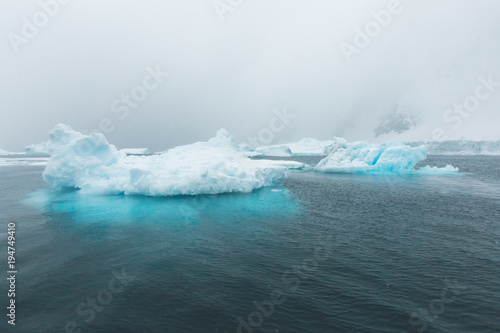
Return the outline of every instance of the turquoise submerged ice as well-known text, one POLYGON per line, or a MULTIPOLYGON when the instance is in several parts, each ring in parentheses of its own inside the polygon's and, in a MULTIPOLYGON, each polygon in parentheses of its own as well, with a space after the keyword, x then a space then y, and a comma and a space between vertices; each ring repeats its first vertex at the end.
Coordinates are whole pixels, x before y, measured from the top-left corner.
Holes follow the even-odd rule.
POLYGON ((386 145, 370 144, 361 141, 352 143, 344 142, 339 141, 336 146, 327 157, 320 161, 315 168, 315 171, 326 172, 342 172, 346 173, 357 172, 386 173, 391 173, 414 172, 430 174, 451 173, 455 173, 459 170, 449 165, 443 168, 431 167, 427 166, 416 170, 414 168, 417 163, 426 159, 429 149, 427 146, 412 147, 398 142, 391 142, 386 145))
POLYGON ((251 160, 237 151, 233 143, 233 139, 226 130, 220 129, 216 136, 208 141, 177 147, 161 154, 148 156, 128 156, 122 151, 118 151, 115 146, 109 144, 104 135, 97 133, 87 136, 82 134, 60 146, 53 152, 42 176, 46 182, 57 187, 69 187, 82 189, 85 193, 118 193, 157 196, 212 194, 235 192, 250 192, 255 189, 276 184, 285 176, 286 169, 295 168, 303 168, 303 163, 287 161, 251 160))

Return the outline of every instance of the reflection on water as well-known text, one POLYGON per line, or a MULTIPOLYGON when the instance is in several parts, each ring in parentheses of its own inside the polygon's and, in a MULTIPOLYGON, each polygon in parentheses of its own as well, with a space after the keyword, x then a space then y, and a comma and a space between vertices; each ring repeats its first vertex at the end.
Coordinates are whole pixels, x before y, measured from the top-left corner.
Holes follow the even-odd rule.
POLYGON ((196 223, 205 218, 220 220, 230 220, 254 217, 266 218, 270 219, 277 218, 283 219, 296 213, 300 207, 286 188, 273 187, 258 190, 251 193, 237 193, 218 195, 181 196, 169 197, 158 197, 111 195, 97 195, 85 194, 78 190, 72 189, 41 189, 31 193, 24 203, 50 214, 70 214, 72 221, 84 223, 104 222, 111 223, 127 223, 141 221, 145 223, 196 223))

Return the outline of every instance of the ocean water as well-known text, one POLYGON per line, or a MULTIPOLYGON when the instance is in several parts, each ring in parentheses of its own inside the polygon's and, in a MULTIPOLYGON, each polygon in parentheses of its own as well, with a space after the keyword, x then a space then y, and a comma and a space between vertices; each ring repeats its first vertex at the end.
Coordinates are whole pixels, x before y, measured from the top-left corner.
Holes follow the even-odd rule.
MULTIPOLYGON (((0 266, 7 278, 7 223, 16 222, 16 326, 7 325, 8 285, 5 277, 0 280, 0 301, 4 310, 0 324, 0 332, 108 332, 201 332, 310 332, 314 333, 353 332, 500 332, 500 157, 435 156, 423 163, 440 166, 451 164, 460 168, 460 175, 437 176, 409 175, 324 174, 310 171, 290 172, 282 185, 249 193, 194 197, 152 198, 137 196, 88 196, 73 190, 57 191, 49 189, 41 177, 44 168, 38 160, 17 165, 11 160, 0 164, 0 248, 4 252, 0 266)), ((295 158, 313 164, 318 158, 295 158)))

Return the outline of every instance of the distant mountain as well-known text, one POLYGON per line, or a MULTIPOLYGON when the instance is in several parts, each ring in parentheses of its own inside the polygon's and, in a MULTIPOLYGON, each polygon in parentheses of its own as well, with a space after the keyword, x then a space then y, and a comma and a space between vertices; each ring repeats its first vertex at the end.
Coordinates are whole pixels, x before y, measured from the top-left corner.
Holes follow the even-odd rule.
POLYGON ((416 120, 414 116, 409 112, 402 111, 397 105, 395 110, 391 111, 382 118, 378 125, 374 130, 375 134, 375 137, 393 132, 400 134, 410 129, 416 125, 416 120))

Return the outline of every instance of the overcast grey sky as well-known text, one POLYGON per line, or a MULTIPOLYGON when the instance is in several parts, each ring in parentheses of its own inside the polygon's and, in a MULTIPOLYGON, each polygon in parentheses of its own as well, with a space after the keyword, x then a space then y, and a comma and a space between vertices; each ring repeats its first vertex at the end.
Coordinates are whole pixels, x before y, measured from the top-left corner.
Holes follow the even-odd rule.
POLYGON ((490 82, 500 82, 500 2, 496 0, 401 0, 399 5, 392 1, 368 0, 81 0, 47 0, 3 1, 0 22, 0 148, 18 152, 29 144, 45 141, 49 130, 61 121, 80 131, 106 128, 108 140, 119 147, 147 147, 158 150, 209 138, 222 126, 230 131, 240 143, 270 127, 278 109, 292 115, 284 128, 274 132, 273 143, 296 140, 306 136, 324 139, 337 135, 353 140, 384 140, 392 138, 430 140, 436 127, 448 138, 500 139, 500 86, 490 82), (374 138, 374 128, 393 109, 410 115, 415 122, 415 127, 399 136, 391 134, 374 138), (470 103, 471 112, 453 110, 453 104, 470 103))

